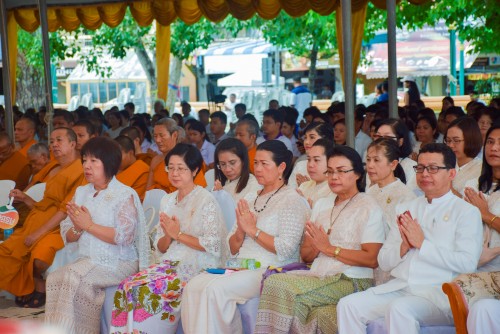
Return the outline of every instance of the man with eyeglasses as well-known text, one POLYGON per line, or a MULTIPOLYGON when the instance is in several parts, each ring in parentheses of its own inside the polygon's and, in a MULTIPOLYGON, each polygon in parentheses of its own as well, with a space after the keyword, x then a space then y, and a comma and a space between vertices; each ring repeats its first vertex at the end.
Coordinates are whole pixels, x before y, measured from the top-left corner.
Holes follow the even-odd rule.
POLYGON ((425 146, 420 150, 415 168, 417 183, 425 195, 396 206, 397 221, 391 222, 389 234, 378 256, 378 263, 382 270, 391 272, 393 280, 362 292, 353 294, 342 299, 337 308, 339 328, 339 333, 365 333, 368 322, 385 317, 385 326, 389 333, 398 333, 415 334, 420 332, 420 326, 453 325, 453 319, 448 299, 441 289, 442 283, 449 281, 461 273, 474 272, 480 257, 482 245, 482 224, 479 210, 453 194, 451 190, 451 183, 456 174, 455 167, 456 159, 451 149, 444 144, 431 143, 425 146))

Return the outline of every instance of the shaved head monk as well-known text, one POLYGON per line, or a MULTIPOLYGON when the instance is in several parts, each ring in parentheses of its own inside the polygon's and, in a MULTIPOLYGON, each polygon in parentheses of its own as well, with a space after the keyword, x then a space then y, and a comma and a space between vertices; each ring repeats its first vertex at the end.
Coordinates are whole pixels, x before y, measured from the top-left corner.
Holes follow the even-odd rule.
POLYGON ((57 163, 41 182, 46 182, 46 188, 43 199, 38 202, 35 201, 18 189, 11 190, 10 196, 32 208, 22 227, 15 229, 11 237, 0 245, 0 290, 5 290, 17 296, 16 305, 27 307, 38 307, 45 304, 45 281, 42 275, 52 263, 56 252, 64 246, 59 229, 59 225, 66 216, 66 203, 71 200, 76 189, 83 181, 83 167, 76 150, 76 135, 72 129, 66 128, 57 128, 50 134, 50 144, 52 152, 57 163))
POLYGON ((18 150, 23 156, 27 157, 27 152, 30 147, 38 141, 35 140, 36 128, 36 123, 32 118, 28 117, 23 117, 17 121, 14 128, 15 140, 19 146, 18 150))
POLYGON ((31 173, 31 169, 29 164, 27 158, 17 151, 15 151, 13 142, 6 132, 0 132, 0 180, 11 180, 16 182, 16 187, 23 189, 27 186, 31 173))
POLYGON ((126 136, 120 135, 115 140, 120 146, 122 157, 122 161, 117 175, 116 176, 117 180, 134 189, 138 194, 141 201, 144 199, 149 172, 149 166, 144 162, 136 158, 134 144, 130 138, 126 136))

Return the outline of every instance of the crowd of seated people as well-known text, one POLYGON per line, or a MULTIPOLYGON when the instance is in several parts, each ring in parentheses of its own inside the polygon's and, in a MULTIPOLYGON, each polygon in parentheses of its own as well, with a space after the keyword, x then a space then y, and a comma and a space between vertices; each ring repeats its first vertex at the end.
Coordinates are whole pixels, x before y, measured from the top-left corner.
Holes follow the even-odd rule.
MULTIPOLYGON (((115 107, 105 112, 80 107, 73 112, 57 109, 51 119, 53 132, 48 133, 46 108, 15 113, 14 139, 8 136, 0 123, 0 180, 14 180, 17 186, 9 192, 22 219, 10 237, 0 244, 0 289, 14 295, 18 307, 40 307, 45 305, 45 321, 75 333, 100 333, 101 313, 108 287, 115 287, 109 333, 177 333, 181 327, 185 333, 242 333, 244 324, 239 306, 258 299, 258 311, 252 327, 255 333, 366 333, 368 323, 382 318, 388 333, 419 333, 421 326, 453 325, 452 311, 440 285, 463 273, 500 271, 500 102, 494 98, 488 106, 472 101, 464 111, 447 96, 438 117, 420 101, 398 109, 398 118, 389 118, 387 102, 355 106, 355 147, 346 147, 345 103, 334 102, 325 113, 313 106, 304 110, 302 120, 294 108, 275 104, 263 113, 262 125, 237 101, 225 107, 235 110, 195 112, 189 103, 182 103, 182 114, 169 114, 160 100, 154 104, 153 114, 134 114, 134 104, 128 103, 122 111, 115 107), (159 216, 149 232, 142 203, 149 190, 160 189, 166 192, 158 208, 159 216), (38 183, 47 184, 42 199, 37 201, 25 192, 38 183), (65 263, 51 267, 57 254, 64 250, 73 254, 65 263), (258 264, 250 269, 223 269, 229 266, 243 267, 249 263, 258 264), (235 112, 236 118, 228 122, 227 112, 235 112), (220 201, 222 193, 231 205, 220 201)), ((500 332, 500 302, 477 307, 469 325, 473 333, 500 332)))

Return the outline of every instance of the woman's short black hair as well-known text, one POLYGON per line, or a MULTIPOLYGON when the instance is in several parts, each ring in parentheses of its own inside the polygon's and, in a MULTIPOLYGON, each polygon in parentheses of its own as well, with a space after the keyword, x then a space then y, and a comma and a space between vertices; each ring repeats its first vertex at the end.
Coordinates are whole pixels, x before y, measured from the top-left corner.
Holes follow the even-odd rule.
POLYGON ((464 137, 464 153, 468 158, 474 158, 480 153, 483 142, 481 133, 478 125, 475 119, 468 116, 455 119, 449 125, 444 135, 446 140, 449 129, 455 127, 459 128, 462 132, 464 137))
MULTIPOLYGON (((436 117, 433 117, 423 116, 419 118, 416 123, 416 127, 418 127, 418 124, 422 121, 424 121, 430 125, 433 130, 435 130, 433 137, 435 139, 437 139, 439 135, 439 133, 437 130, 437 121, 436 117)), ((416 129, 415 131, 415 138, 416 136, 416 129)))
POLYGON ((81 154, 82 162, 84 157, 93 157, 98 159, 102 161, 104 168, 104 173, 107 179, 107 180, 111 180, 117 173, 121 164, 122 158, 121 150, 119 144, 112 139, 108 137, 101 137, 90 138, 83 146, 81 150, 81 154))
POLYGON ((195 176, 199 173, 202 168, 203 164, 203 159, 201 154, 199 150, 195 146, 188 144, 183 143, 179 143, 165 156, 165 165, 168 166, 170 158, 173 156, 178 156, 182 158, 187 166, 193 172, 197 171, 195 176))
MULTIPOLYGON (((206 128, 204 124, 199 121, 194 119, 190 119, 189 121, 188 119, 190 125, 189 130, 194 131, 196 131, 203 135, 204 134, 206 134, 206 128)), ((185 125, 189 123, 187 121, 185 125)))
POLYGON ((215 174, 215 178, 221 181, 222 186, 226 184, 227 178, 219 167, 219 154, 225 152, 230 152, 238 156, 242 164, 240 177, 237 184, 236 189, 236 193, 240 193, 247 185, 249 178, 250 171, 249 164, 248 151, 244 144, 241 141, 234 138, 228 138, 221 141, 217 146, 214 155, 215 174))
POLYGON ((292 152, 287 149, 285 144, 278 140, 268 140, 263 142, 257 146, 257 151, 269 151, 272 155, 272 159, 277 166, 284 162, 286 166, 283 175, 286 184, 287 183, 292 170, 292 164, 293 156, 292 152))
POLYGON ((320 137, 323 138, 333 141, 334 134, 333 133, 333 126, 328 123, 311 122, 306 128, 305 127, 304 134, 308 132, 313 130, 317 132, 320 137))
POLYGON ((365 189, 363 180, 365 171, 362 160, 360 156, 355 149, 348 146, 338 145, 331 150, 327 156, 327 161, 333 157, 344 157, 348 159, 352 164, 353 172, 359 176, 356 182, 357 187, 358 191, 363 192, 365 189))

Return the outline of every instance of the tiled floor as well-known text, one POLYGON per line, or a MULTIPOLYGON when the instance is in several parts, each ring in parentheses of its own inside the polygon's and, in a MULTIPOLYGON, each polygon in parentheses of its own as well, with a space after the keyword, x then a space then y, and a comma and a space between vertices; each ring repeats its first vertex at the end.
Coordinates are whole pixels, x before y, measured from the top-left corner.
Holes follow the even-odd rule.
POLYGON ((21 308, 16 306, 13 300, 4 297, 0 297, 0 319, 10 318, 11 319, 33 320, 35 319, 39 321, 43 321, 44 313, 44 307, 40 308, 21 308))

